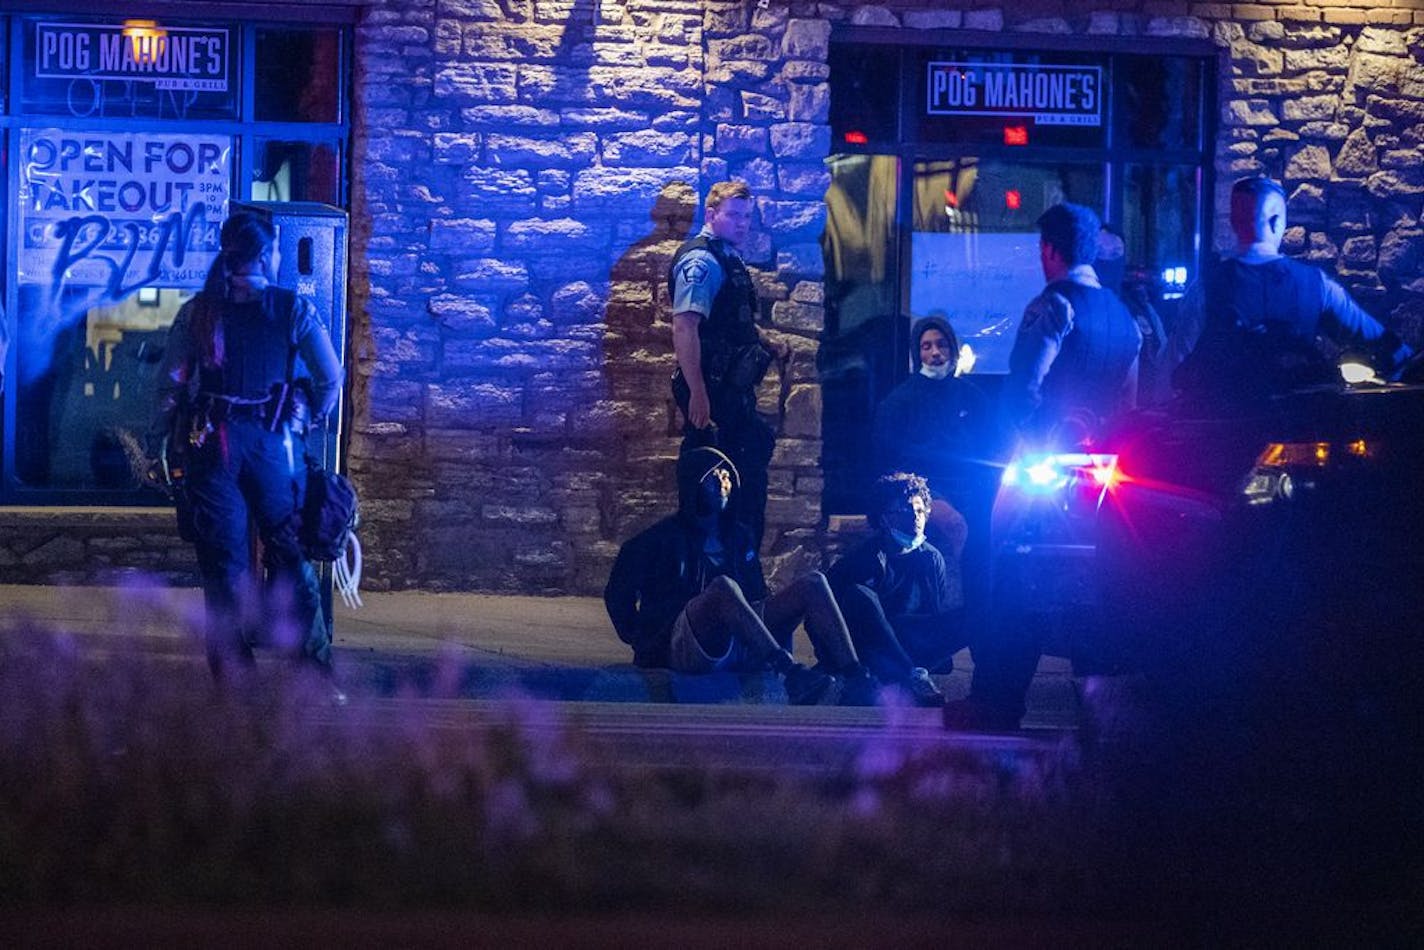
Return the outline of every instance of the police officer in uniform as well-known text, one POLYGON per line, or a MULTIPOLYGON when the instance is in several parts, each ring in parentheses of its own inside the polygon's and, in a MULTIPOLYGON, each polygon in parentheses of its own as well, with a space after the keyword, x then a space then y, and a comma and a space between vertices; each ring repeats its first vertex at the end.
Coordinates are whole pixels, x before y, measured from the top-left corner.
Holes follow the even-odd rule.
MULTIPOLYGON (((1062 202, 1040 215, 1040 259, 1047 286, 1026 308, 1010 357, 1010 371, 1004 387, 1004 407, 1008 418, 1030 442, 1045 448, 1070 449, 1094 434, 1104 418, 1135 407, 1141 333, 1133 316, 1115 293, 1102 287, 1092 265, 1098 254, 1100 219, 1090 207, 1062 202)), ((1017 728, 1025 710, 1024 699, 1039 661, 1040 641, 1009 597, 997 596, 992 630, 975 643, 975 667, 969 699, 945 705, 945 721, 952 728, 1017 728)))
POLYGON ((1100 220, 1091 208, 1062 202, 1048 209, 1038 220, 1040 231, 1040 261, 1048 285, 1026 308, 1011 354, 1004 396, 1009 419, 1027 435, 1051 438, 1057 429, 1059 447, 1068 447, 1085 425, 1090 430, 1099 421, 1136 405, 1139 350, 1143 341, 1135 320, 1120 299, 1101 285, 1092 266, 1098 252, 1100 220))
POLYGON ((221 682, 252 664, 252 647, 246 631, 261 622, 263 638, 287 647, 324 672, 331 670, 330 630, 323 616, 317 575, 298 544, 299 515, 306 482, 304 437, 307 418, 321 421, 335 405, 341 384, 341 364, 311 302, 273 284, 279 263, 274 228, 252 213, 237 213, 223 224, 218 255, 200 292, 180 309, 171 327, 158 386, 158 410, 152 433, 186 457, 184 491, 192 512, 196 551, 205 595, 207 656, 214 676, 221 682), (249 603, 249 517, 255 522, 262 544, 265 580, 260 609, 249 603), (297 355, 312 375, 293 384, 293 368, 297 355))
POLYGON ((1357 305, 1340 285, 1317 268, 1283 257, 1279 249, 1286 229, 1286 197, 1281 185, 1266 177, 1246 177, 1234 183, 1231 195, 1230 220, 1236 243, 1235 253, 1206 267, 1203 277, 1187 293, 1168 351, 1169 365, 1177 368, 1170 381, 1182 393, 1201 399, 1251 399, 1301 385, 1334 380, 1335 370, 1315 341, 1322 334, 1342 345, 1361 345, 1372 351, 1376 371, 1387 376, 1413 352, 1357 305))
POLYGON ((698 235, 681 246, 670 265, 669 286, 673 312, 673 340, 677 363, 672 390, 686 418, 682 450, 713 444, 730 458, 742 478, 743 514, 759 549, 763 536, 769 465, 774 445, 774 433, 756 412, 756 388, 773 358, 786 359, 789 346, 764 340, 756 324, 758 301, 752 276, 735 249, 746 240, 752 217, 752 196, 747 184, 736 180, 714 183, 705 201, 704 226, 698 235))

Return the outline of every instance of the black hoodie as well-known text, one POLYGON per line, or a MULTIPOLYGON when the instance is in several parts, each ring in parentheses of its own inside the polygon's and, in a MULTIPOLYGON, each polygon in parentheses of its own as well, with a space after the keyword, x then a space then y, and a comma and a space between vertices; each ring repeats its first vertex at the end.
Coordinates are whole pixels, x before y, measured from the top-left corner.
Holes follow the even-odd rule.
POLYGON ((706 446, 687 449, 678 459, 679 510, 629 539, 620 549, 604 592, 605 606, 619 638, 633 648, 635 666, 666 667, 671 626, 688 601, 702 592, 710 581, 721 573, 737 583, 748 601, 762 600, 767 594, 762 568, 750 531, 736 519, 740 485, 734 464, 719 450, 706 446), (702 478, 719 464, 732 471, 733 480, 732 496, 720 519, 720 532, 726 558, 720 568, 709 571, 702 555, 705 536, 696 517, 697 493, 702 478))
POLYGON ((951 375, 944 379, 931 379, 920 374, 919 340, 929 328, 939 329, 951 341, 957 340, 947 322, 938 316, 918 319, 911 333, 911 352, 915 372, 892 390, 877 408, 872 429, 873 462, 880 472, 907 471, 926 477, 935 493, 950 499, 957 507, 968 503, 968 498, 994 492, 1009 448, 1005 433, 997 426, 997 417, 984 393, 971 380, 951 375))

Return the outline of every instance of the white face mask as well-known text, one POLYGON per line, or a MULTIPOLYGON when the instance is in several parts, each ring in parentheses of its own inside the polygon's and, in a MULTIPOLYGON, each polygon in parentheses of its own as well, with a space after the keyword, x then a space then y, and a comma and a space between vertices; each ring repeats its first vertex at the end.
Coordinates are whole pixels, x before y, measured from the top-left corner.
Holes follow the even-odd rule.
POLYGON ((928 378, 933 379, 940 380, 948 378, 951 372, 951 366, 948 362, 940 365, 922 364, 920 368, 920 374, 928 378))
POLYGON ((898 529, 891 528, 889 532, 892 540, 906 553, 916 550, 925 542, 925 535, 921 532, 911 535, 898 529))

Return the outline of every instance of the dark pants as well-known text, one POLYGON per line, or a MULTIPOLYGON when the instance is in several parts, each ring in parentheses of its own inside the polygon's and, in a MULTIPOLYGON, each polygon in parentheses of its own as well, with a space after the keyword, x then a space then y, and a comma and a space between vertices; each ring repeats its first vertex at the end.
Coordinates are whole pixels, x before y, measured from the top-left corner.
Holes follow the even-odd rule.
POLYGON ((1042 650, 1041 636, 1033 618, 1017 604, 1017 591, 996 590, 995 605, 989 617, 987 634, 976 638, 973 653, 975 667, 971 683, 970 700, 1001 716, 1018 722, 1026 712, 1026 695, 1036 673, 1042 650))
POLYGON ((230 666, 252 663, 252 643, 247 631, 257 625, 261 639, 299 656, 325 670, 331 662, 330 631, 323 615, 317 574, 302 554, 297 538, 299 509, 305 488, 306 471, 303 441, 285 431, 270 432, 257 420, 233 420, 223 424, 191 459, 186 486, 199 539, 195 544, 205 594, 207 656, 214 675, 221 678, 230 666), (265 580, 260 594, 253 594, 249 576, 249 518, 255 521, 261 543, 265 580))
POLYGON ((728 456, 737 470, 740 483, 740 518, 751 531, 758 551, 763 540, 768 487, 768 469, 774 449, 775 433, 756 413, 754 393, 734 398, 721 397, 715 394, 712 398, 712 413, 715 426, 700 430, 685 425, 681 450, 699 446, 713 446, 728 456))
POLYGON ((956 632, 957 625, 953 616, 888 618, 876 592, 865 585, 856 584, 837 591, 836 597, 847 624, 853 645, 863 664, 883 683, 903 682, 915 666, 938 671, 952 666, 952 658, 965 644, 956 632))
MULTIPOLYGON (((970 474, 943 475, 931 477, 932 489, 938 497, 943 497, 964 519, 967 531, 959 562, 967 630, 984 631, 991 621, 993 551, 991 537, 993 507, 998 488, 999 469, 993 467, 989 474, 977 471, 970 474)), ((926 534, 943 551, 948 550, 937 536, 932 518, 926 534)))

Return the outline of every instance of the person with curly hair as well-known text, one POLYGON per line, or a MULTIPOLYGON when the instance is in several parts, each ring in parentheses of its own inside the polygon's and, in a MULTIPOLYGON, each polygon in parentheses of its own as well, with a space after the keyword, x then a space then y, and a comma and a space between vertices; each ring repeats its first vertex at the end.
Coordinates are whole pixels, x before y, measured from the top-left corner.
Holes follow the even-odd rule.
POLYGON ((870 518, 876 533, 837 559, 827 575, 860 659, 880 682, 903 689, 917 706, 940 706, 944 696, 929 671, 947 672, 953 668, 953 655, 966 645, 961 625, 954 622, 957 603, 952 594, 944 556, 924 535, 932 498, 925 478, 910 473, 896 472, 882 476, 873 484, 870 518))

